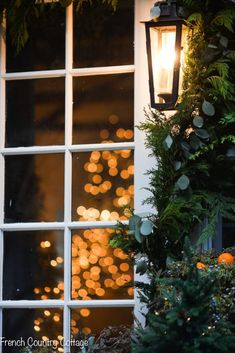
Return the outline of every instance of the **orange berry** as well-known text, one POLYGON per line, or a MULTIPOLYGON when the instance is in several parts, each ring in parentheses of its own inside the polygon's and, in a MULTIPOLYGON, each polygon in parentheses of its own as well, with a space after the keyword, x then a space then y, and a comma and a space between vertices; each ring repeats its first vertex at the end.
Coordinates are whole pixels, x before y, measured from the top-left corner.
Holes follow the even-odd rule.
POLYGON ((232 264, 234 261, 234 256, 230 253, 221 253, 223 254, 219 255, 218 260, 217 259, 218 264, 228 263, 232 264))
POLYGON ((196 267, 199 269, 206 269, 207 267, 204 263, 200 262, 197 262, 196 267))

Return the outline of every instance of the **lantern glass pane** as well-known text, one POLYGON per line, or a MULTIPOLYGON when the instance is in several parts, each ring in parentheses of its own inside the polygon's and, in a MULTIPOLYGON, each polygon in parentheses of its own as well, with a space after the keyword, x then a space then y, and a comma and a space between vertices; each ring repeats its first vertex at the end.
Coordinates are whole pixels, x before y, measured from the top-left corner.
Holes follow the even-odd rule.
POLYGON ((159 27, 151 27, 150 30, 151 50, 152 56, 153 83, 154 85, 155 102, 160 104, 165 103, 172 101, 173 86, 173 82, 175 59, 175 52, 176 30, 176 26, 161 26, 159 27))
POLYGON ((184 24, 182 27, 181 45, 180 60, 180 68, 179 85, 179 95, 182 94, 183 88, 183 78, 185 62, 185 55, 187 48, 187 28, 184 24))

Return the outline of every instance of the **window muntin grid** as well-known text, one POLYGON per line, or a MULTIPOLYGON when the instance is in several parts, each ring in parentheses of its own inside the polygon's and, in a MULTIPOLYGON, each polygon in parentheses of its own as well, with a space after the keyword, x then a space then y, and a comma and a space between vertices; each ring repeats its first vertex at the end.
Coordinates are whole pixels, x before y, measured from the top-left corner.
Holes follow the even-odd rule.
MULTIPOLYGON (((3 58, 1 62, 0 105, 1 117, 5 117, 5 97, 6 83, 11 81, 64 77, 65 81, 65 144, 61 146, 56 145, 48 146, 12 147, 8 148, 4 147, 4 139, 5 123, 1 118, 0 161, 2 171, 4 167, 4 160, 5 156, 31 156, 33 155, 63 153, 65 170, 64 179, 64 220, 60 221, 42 223, 38 222, 18 223, 3 223, 4 212, 2 207, 0 212, 1 218, 1 231, 0 235, 1 249, 1 254, 3 254, 3 232, 6 231, 10 232, 54 230, 64 231, 64 298, 56 300, 47 299, 45 300, 16 300, 4 301, 2 295, 2 283, 1 286, 1 306, 4 310, 20 308, 63 308, 63 332, 65 340, 70 340, 70 312, 71 308, 88 307, 100 308, 105 307, 118 307, 129 308, 133 307, 134 303, 133 299, 97 300, 86 301, 75 300, 71 301, 71 285, 70 281, 71 269, 71 230, 79 228, 83 229, 111 227, 115 225, 115 221, 102 220, 97 222, 91 221, 86 222, 80 221, 76 222, 71 220, 71 196, 72 156, 71 152, 82 152, 105 151, 108 149, 111 151, 133 150, 135 146, 134 142, 126 142, 114 143, 110 141, 106 143, 83 144, 72 145, 72 83, 73 77, 80 76, 105 75, 134 74, 134 65, 124 66, 106 67, 82 69, 72 69, 72 7, 67 9, 66 36, 66 64, 65 69, 46 71, 18 72, 5 73, 5 44, 1 39, 1 54, 3 58)), ((2 177, 0 187, 2 192, 4 188, 4 177, 2 177)), ((2 276, 2 266, 1 267, 1 278, 2 276)))

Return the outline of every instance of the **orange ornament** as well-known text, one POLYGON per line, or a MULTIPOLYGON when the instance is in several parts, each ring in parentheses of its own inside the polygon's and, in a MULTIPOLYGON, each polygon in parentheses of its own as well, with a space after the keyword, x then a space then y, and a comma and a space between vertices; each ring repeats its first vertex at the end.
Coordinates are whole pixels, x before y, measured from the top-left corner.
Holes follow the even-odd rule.
POLYGON ((207 267, 204 263, 200 262, 197 262, 196 267, 199 269, 206 269, 207 267))
POLYGON ((228 263, 231 264, 234 262, 234 256, 230 253, 221 253, 223 254, 219 255, 218 260, 217 259, 218 264, 228 263))

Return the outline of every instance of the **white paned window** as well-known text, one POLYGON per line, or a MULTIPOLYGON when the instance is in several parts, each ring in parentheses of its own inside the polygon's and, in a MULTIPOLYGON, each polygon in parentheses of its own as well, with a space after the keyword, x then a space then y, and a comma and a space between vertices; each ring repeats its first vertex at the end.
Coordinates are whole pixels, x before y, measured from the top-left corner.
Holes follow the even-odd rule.
MULTIPOLYGON (((20 54, 15 56, 7 31, 6 40, 1 36, 0 56, 0 190, 1 194, 0 207, 0 284, 0 336, 10 340, 23 339, 25 343, 28 337, 38 340, 57 340, 57 352, 70 351, 61 342, 70 342, 71 338, 83 338, 88 334, 98 335, 101 330, 107 326, 132 325, 135 302, 133 286, 133 268, 127 256, 119 249, 112 249, 107 245, 117 220, 128 221, 121 210, 126 204, 139 210, 146 193, 142 187, 146 185, 146 177, 142 174, 147 168, 147 153, 144 148, 143 135, 133 127, 144 118, 143 109, 148 103, 148 94, 144 28, 140 22, 148 17, 150 1, 119 0, 120 6, 116 12, 108 12, 98 7, 88 5, 80 15, 71 5, 65 10, 58 4, 53 12, 48 11, 37 23, 30 24, 30 39, 20 54)), ((10 349, 2 343, 0 353, 7 353, 10 349)), ((19 347, 11 347, 11 353, 18 352, 19 347)))

